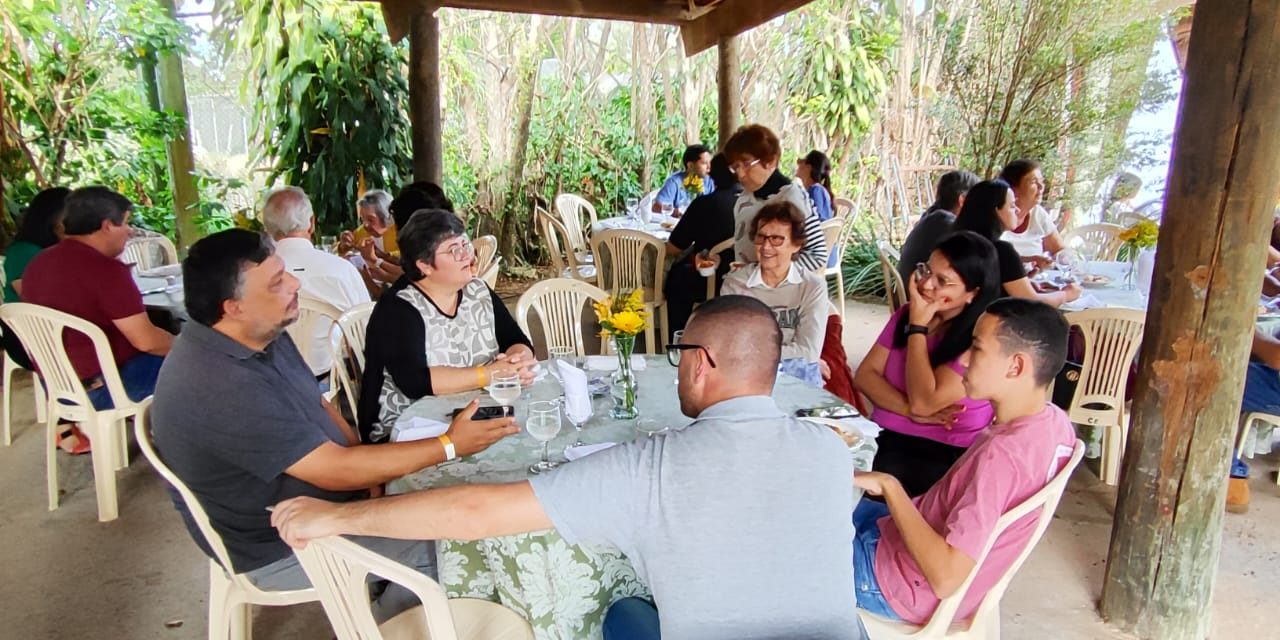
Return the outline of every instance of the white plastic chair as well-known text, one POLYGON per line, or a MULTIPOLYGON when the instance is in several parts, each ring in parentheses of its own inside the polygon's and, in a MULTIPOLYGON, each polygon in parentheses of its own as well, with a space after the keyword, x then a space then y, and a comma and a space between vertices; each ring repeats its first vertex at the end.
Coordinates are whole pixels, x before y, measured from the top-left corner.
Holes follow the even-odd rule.
MULTIPOLYGON (((1255 431, 1257 422, 1264 423, 1274 428, 1280 427, 1280 416, 1261 412, 1250 412, 1244 416, 1243 422, 1239 438, 1234 451, 1235 457, 1241 459, 1254 457, 1254 450, 1245 448, 1250 432, 1255 431)), ((1276 483, 1280 486, 1280 474, 1278 474, 1276 483)))
POLYGON ((551 260, 557 276, 577 279, 594 284, 597 280, 597 270, 594 264, 581 263, 577 253, 569 249, 571 245, 571 237, 564 224, 540 207, 535 207, 535 219, 544 241, 547 245, 551 260))
MULTIPOLYGON (((713 257, 720 256, 723 252, 733 250, 735 243, 735 239, 731 237, 715 245, 708 251, 708 255, 713 257)), ((717 282, 717 275, 715 274, 706 278, 707 282, 706 300, 710 300, 716 297, 718 293, 716 286, 717 282)))
POLYGON ((178 260, 176 248, 168 238, 163 236, 144 236, 129 239, 119 259, 123 262, 135 264, 138 271, 143 271, 166 265, 177 264, 178 260))
POLYGON ((496 238, 492 235, 485 235, 477 238, 472 241, 475 253, 476 269, 476 274, 483 274, 489 270, 495 263, 498 248, 496 238))
POLYGON ((375 303, 370 302, 356 305, 340 316, 335 323, 339 329, 340 339, 330 343, 333 348, 333 380, 335 388, 341 391, 346 399, 354 417, 358 419, 357 410, 358 406, 359 386, 364 367, 365 359, 364 349, 367 325, 375 303))
POLYGON ((1128 420, 1125 399, 1125 393, 1131 367, 1141 343, 1145 320, 1145 312, 1131 309, 1109 308, 1067 313, 1066 318, 1071 325, 1080 327, 1084 335, 1084 354, 1079 380, 1068 413, 1073 423, 1103 428, 1101 478, 1106 484, 1114 486, 1118 481, 1120 463, 1127 440, 1128 420))
POLYGON ((568 232, 570 241, 568 246, 576 253, 580 262, 589 262, 590 251, 588 247, 588 230, 598 222, 597 212, 592 204, 584 198, 575 194, 563 193, 556 196, 554 203, 556 213, 568 232), (584 219, 590 223, 584 228, 584 219))
POLYGON ((852 200, 845 198, 836 198, 833 202, 833 215, 838 218, 849 220, 850 215, 853 211, 855 206, 852 200))
MULTIPOLYGON (((6 351, 3 355, 3 389, 0 393, 3 398, 3 446, 10 446, 12 442, 12 425, 11 396, 13 381, 13 373, 20 371, 26 371, 13 360, 6 351)), ((45 395, 43 384, 38 373, 34 371, 28 371, 31 375, 36 413, 36 422, 42 424, 47 422, 47 399, 45 395)))
POLYGON ((495 258, 486 270, 479 272, 477 276, 491 289, 495 289, 500 271, 501 256, 495 256, 495 258))
POLYGON ((10 303, 0 307, 0 318, 15 331, 49 387, 47 395, 47 482, 49 511, 56 509, 58 504, 57 451, 58 419, 79 423, 94 445, 91 453, 99 521, 106 522, 118 518, 118 507, 115 472, 127 465, 127 437, 124 427, 125 420, 138 414, 139 404, 128 399, 105 335, 100 328, 86 320, 43 306, 26 303, 10 303), (91 342, 102 370, 102 378, 115 408, 100 411, 93 407, 85 388, 69 359, 63 341, 64 331, 81 333, 91 342))
POLYGON ((449 599, 438 583, 422 573, 343 538, 329 537, 309 541, 305 548, 295 551, 301 564, 317 591, 338 640, 426 639, 433 640, 531 640, 534 636, 530 625, 518 614, 497 603, 469 598, 449 599), (404 587, 418 597, 422 605, 405 611, 380 625, 375 622, 371 610, 367 582, 370 575, 388 580, 404 587))
MULTIPOLYGON (((602 302, 608 297, 608 293, 591 284, 568 278, 558 278, 537 282, 522 294, 516 305, 516 321, 525 335, 531 335, 529 319, 530 312, 536 312, 542 327, 544 343, 548 351, 554 347, 572 347, 578 356, 586 356, 582 319, 584 308, 591 302, 602 302)), ((602 338, 600 353, 604 353, 605 343, 602 338)))
MULTIPOLYGON (((343 314, 336 306, 300 291, 298 295, 299 314, 297 320, 285 327, 312 372, 318 363, 314 362, 313 347, 320 328, 325 325, 329 328, 324 345, 326 354, 332 352, 332 339, 328 338, 332 332, 332 323, 336 322, 343 314)), ((336 386, 331 384, 327 399, 332 400, 336 395, 336 386)), ((337 363, 331 360, 330 365, 330 376, 332 379, 332 369, 337 363)))
POLYGON ((645 309, 650 315, 644 335, 651 354, 658 354, 665 345, 668 325, 664 291, 665 269, 665 243, 643 231, 624 229, 609 229, 594 235, 591 239, 593 254, 597 256, 597 265, 601 267, 600 280, 605 289, 615 294, 634 289, 642 289, 644 293, 645 309), (644 266, 645 255, 652 251, 652 279, 646 277, 644 266), (604 271, 605 257, 607 254, 609 268, 604 271), (657 333, 661 340, 655 339, 655 326, 659 329, 657 333))
POLYGON ((1092 260, 1107 261, 1115 261, 1123 244, 1119 236, 1125 229, 1119 225, 1106 223, 1095 223, 1081 226, 1064 233, 1062 237, 1062 243, 1064 247, 1076 249, 1092 260))
POLYGON ((155 449, 147 423, 149 417, 151 398, 140 404, 142 409, 134 426, 136 439, 143 455, 162 478, 177 491, 188 512, 215 558, 209 560, 208 640, 250 640, 252 636, 252 605, 283 606, 315 601, 319 599, 318 593, 312 588, 285 591, 265 591, 257 587, 243 574, 237 574, 228 568, 232 566, 223 541, 212 525, 202 505, 193 493, 163 461, 155 449))
POLYGON ((907 295, 906 286, 897 269, 897 265, 900 260, 900 253, 888 242, 880 239, 877 243, 878 258, 881 268, 883 281, 886 291, 886 299, 891 311, 896 311, 907 303, 907 295))
POLYGON ((971 639, 1000 640, 1000 601, 1010 582, 1042 537, 1062 496, 1072 472, 1078 465, 1084 454, 1084 444, 1077 439, 1070 460, 1041 490, 1000 517, 968 576, 955 593, 941 600, 927 624, 920 625, 888 620, 864 611, 858 611, 871 640, 895 640, 908 638, 922 640, 951 639, 971 639), (1000 535, 1013 524, 1037 510, 1036 525, 1024 548, 992 588, 985 594, 973 616, 967 621, 956 621, 955 617, 980 568, 1000 535))
POLYGON ((834 275, 836 279, 837 289, 837 304, 841 318, 845 316, 846 303, 842 264, 849 231, 853 227, 842 218, 834 217, 835 218, 821 222, 819 226, 826 242, 829 256, 833 255, 836 257, 834 266, 825 267, 824 277, 828 279, 834 275))

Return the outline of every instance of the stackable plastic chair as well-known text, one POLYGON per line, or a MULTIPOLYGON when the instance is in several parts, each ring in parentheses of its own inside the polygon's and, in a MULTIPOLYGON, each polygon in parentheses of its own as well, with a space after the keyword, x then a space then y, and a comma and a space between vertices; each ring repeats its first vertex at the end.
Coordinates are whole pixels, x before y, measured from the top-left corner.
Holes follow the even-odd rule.
POLYGON ((546 244, 557 277, 573 278, 591 283, 597 282, 597 271, 595 265, 580 261, 578 253, 571 249, 571 235, 563 223, 540 207, 535 207, 535 220, 546 244))
POLYGON ((836 217, 820 223, 820 227, 827 245, 829 256, 833 254, 836 258, 834 266, 825 267, 824 277, 828 279, 835 275, 837 287, 837 304, 841 318, 845 316, 846 303, 842 264, 844 252, 847 247, 847 239, 852 226, 844 218, 836 217))
POLYGON ((358 420, 358 408, 359 386, 365 363, 365 355, 364 350, 368 320, 376 303, 368 302, 353 307, 339 317, 335 323, 340 331, 340 340, 329 343, 333 348, 333 376, 335 387, 343 393, 352 412, 352 416, 358 420))
MULTIPOLYGON (((1 391, 3 404, 3 446, 10 446, 12 442, 12 423, 11 397, 13 382, 13 373, 21 371, 26 371, 5 352, 3 356, 3 390, 1 391)), ((35 409, 38 423, 42 424, 47 422, 47 399, 45 395, 43 384, 38 373, 34 371, 27 371, 31 374, 35 409)))
POLYGON ((577 255, 578 261, 584 263, 590 262, 590 250, 588 246, 588 229, 598 221, 597 213, 593 205, 584 198, 575 194, 563 193, 556 196, 554 206, 556 212, 569 234, 570 242, 566 248, 571 248, 577 255), (583 225, 584 220, 589 223, 587 227, 583 225))
MULTIPOLYGON (((592 302, 602 302, 609 296, 606 292, 591 284, 568 278, 556 278, 535 283, 518 299, 515 316, 518 324, 525 335, 530 335, 529 315, 532 311, 537 313, 542 327, 544 342, 548 351, 554 347, 572 347, 578 356, 586 356, 582 319, 584 308, 592 302)), ((600 353, 604 353, 605 344, 602 338, 600 353)))
POLYGON ((907 303, 907 295, 906 286, 897 269, 897 265, 900 260, 900 253, 888 241, 880 240, 877 244, 877 251, 886 293, 886 298, 891 311, 896 311, 907 303))
POLYGON ((163 461, 154 446, 148 426, 151 398, 141 403, 142 410, 135 422, 135 436, 142 453, 159 475, 176 490, 215 559, 209 559, 209 605, 208 640, 250 640, 252 636, 252 605, 283 606, 315 601, 320 597, 313 588, 284 591, 265 591, 256 586, 243 574, 234 573, 225 545, 196 496, 163 461))
MULTIPOLYGON (((1235 457, 1241 459, 1254 457, 1254 451, 1245 449, 1249 434, 1256 429, 1257 423, 1264 423, 1275 428, 1280 427, 1280 416, 1263 412, 1250 412, 1244 416, 1243 422, 1239 438, 1234 451, 1235 457)), ((1276 483, 1280 486, 1280 474, 1278 474, 1276 483)))
POLYGON ((1123 244, 1119 236, 1125 229, 1119 225, 1106 223, 1098 223, 1079 226, 1061 235, 1063 246, 1076 249, 1095 260, 1104 261, 1115 261, 1123 244))
POLYGON ((48 442, 46 451, 48 502, 49 511, 56 509, 59 503, 56 454, 59 419, 79 423, 93 444, 91 455, 100 522, 114 520, 118 515, 115 472, 127 465, 125 420, 138 414, 139 404, 128 399, 106 337, 100 328, 86 320, 43 306, 26 303, 10 303, 0 307, 0 317, 16 334, 32 358, 48 388, 46 400, 48 442), (71 363, 63 342, 64 333, 80 333, 90 340, 102 370, 103 383, 113 401, 114 409, 96 410, 89 399, 87 391, 71 363))
MULTIPOLYGON (((731 237, 715 245, 708 251, 708 255, 713 257, 719 256, 724 252, 733 249, 735 244, 735 239, 731 237)), ((717 286, 717 274, 707 277, 707 286, 706 299, 710 300, 714 298, 718 295, 717 286)))
POLYGON ((836 198, 833 202, 833 215, 838 218, 845 219, 849 218, 855 207, 852 200, 845 198, 836 198))
POLYGON ((1125 394, 1131 367, 1141 343, 1146 312, 1132 309, 1108 308, 1067 313, 1066 318, 1071 325, 1080 327, 1084 335, 1084 354, 1079 380, 1068 413, 1073 423, 1103 428, 1101 468, 1102 481, 1113 486, 1118 482, 1120 464, 1127 439, 1128 421, 1125 394))
POLYGON ((135 264, 137 269, 143 271, 166 265, 177 264, 178 260, 176 248, 168 238, 163 236, 144 236, 127 240, 124 251, 119 258, 122 262, 135 264))
POLYGON ((668 325, 664 291, 665 269, 665 243, 643 231, 625 229, 609 229, 596 234, 591 239, 593 252, 597 257, 597 265, 601 267, 600 283, 607 290, 615 294, 634 289, 643 289, 645 307, 650 319, 645 330, 646 343, 651 354, 657 354, 665 346, 668 325), (652 251, 652 278, 646 277, 644 265, 645 255, 652 251), (661 340, 655 339, 655 327, 659 329, 657 333, 661 340), (608 269, 603 269, 608 255, 608 269))
POLYGON ((472 241, 475 253, 476 267, 477 274, 484 274, 490 267, 494 265, 497 254, 498 247, 496 238, 492 235, 485 235, 477 238, 472 241))
POLYGON ((449 599, 438 583, 416 570, 340 537, 328 537, 309 541, 305 548, 295 551, 301 564, 316 589, 338 640, 393 640, 406 639, 455 640, 530 640, 534 637, 531 627, 519 614, 496 603, 485 600, 463 598, 449 599), (396 583, 413 593, 422 603, 379 625, 373 619, 367 582, 370 575, 396 583))
MULTIPOLYGON (((299 313, 297 320, 286 327, 286 330, 292 338, 308 367, 314 371, 315 364, 312 348, 317 328, 323 324, 331 327, 343 314, 336 306, 300 291, 298 295, 299 313)), ((336 396, 337 386, 331 384, 327 399, 331 400, 336 396)), ((326 339, 325 346, 327 352, 332 352, 332 339, 326 339)), ((330 377, 332 378, 332 368, 338 364, 331 361, 330 377)))
POLYGON ((919 625, 885 619, 865 611, 858 611, 871 640, 916 639, 920 640, 961 639, 1000 640, 1000 601, 1010 582, 1043 535, 1063 494, 1068 480, 1084 454, 1084 444, 1077 440, 1069 461, 1044 488, 1000 517, 968 576, 957 591, 950 596, 941 600, 927 624, 919 625), (980 568, 1000 535, 1016 522, 1039 509, 1033 534, 1015 560, 983 598, 973 616, 967 621, 957 621, 955 617, 980 568))

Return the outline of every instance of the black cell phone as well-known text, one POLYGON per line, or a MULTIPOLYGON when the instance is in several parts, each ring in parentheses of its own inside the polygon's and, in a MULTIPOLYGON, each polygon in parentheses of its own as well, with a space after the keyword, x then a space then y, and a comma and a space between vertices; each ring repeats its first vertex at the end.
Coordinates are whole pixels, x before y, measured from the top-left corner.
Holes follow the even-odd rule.
MULTIPOLYGON (((486 406, 478 407, 472 419, 475 420, 487 420, 511 416, 515 415, 513 406, 503 405, 501 406, 486 406)), ((448 418, 454 418, 465 409, 463 408, 458 408, 448 414, 448 418)))

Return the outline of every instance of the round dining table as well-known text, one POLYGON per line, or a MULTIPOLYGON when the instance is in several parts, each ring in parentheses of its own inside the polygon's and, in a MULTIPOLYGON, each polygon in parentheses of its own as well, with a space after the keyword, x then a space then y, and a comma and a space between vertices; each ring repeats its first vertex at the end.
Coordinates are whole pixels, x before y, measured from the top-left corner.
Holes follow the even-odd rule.
POLYGON ((679 218, 664 216, 658 213, 653 213, 644 221, 625 215, 601 219, 592 225, 591 230, 593 234, 603 230, 622 229, 639 230, 653 236, 664 243, 669 239, 672 230, 679 218))
MULTIPOLYGON (((528 619, 538 639, 575 638, 601 638, 604 614, 610 604, 624 597, 650 595, 627 559, 618 549, 604 546, 568 544, 557 532, 553 530, 469 541, 443 540, 436 541, 438 580, 450 597, 480 598, 498 602, 528 619)), ((609 417, 612 400, 608 393, 593 399, 593 415, 579 435, 585 444, 615 443, 651 436, 636 429, 639 420, 652 420, 672 431, 686 427, 693 421, 680 413, 675 370, 663 356, 643 356, 644 368, 637 368, 639 419, 616 420, 609 417)), ((529 466, 540 459, 543 445, 523 431, 501 440, 480 453, 410 474, 388 485, 389 494, 462 484, 516 482, 529 478, 529 466)), ((818 407, 849 407, 839 398, 792 377, 780 373, 772 395, 785 412, 818 407)), ((421 398, 404 411, 401 421, 415 417, 447 422, 447 415, 482 393, 474 392, 421 398)), ((547 375, 526 388, 520 400, 514 403, 517 422, 523 423, 529 401, 558 399, 562 392, 559 382, 547 375)), ((863 437, 850 449, 856 469, 869 470, 876 450, 874 438, 863 437)), ((550 442, 551 460, 565 461, 564 452, 579 436, 565 419, 559 436, 550 442)), ((588 364, 588 378, 608 378, 609 372, 591 370, 591 363, 607 369, 613 357, 593 357, 588 364)))

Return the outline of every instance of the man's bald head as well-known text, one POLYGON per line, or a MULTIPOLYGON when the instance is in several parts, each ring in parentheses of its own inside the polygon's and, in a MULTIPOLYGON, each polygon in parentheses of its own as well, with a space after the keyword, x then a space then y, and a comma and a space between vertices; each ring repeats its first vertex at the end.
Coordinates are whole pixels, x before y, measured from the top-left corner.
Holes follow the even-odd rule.
POLYGON ((738 295, 725 295, 713 299, 698 307, 686 327, 683 342, 702 345, 712 353, 719 373, 728 380, 736 380, 756 388, 766 394, 770 393, 774 384, 781 353, 782 334, 774 314, 768 306, 754 298, 738 295))

